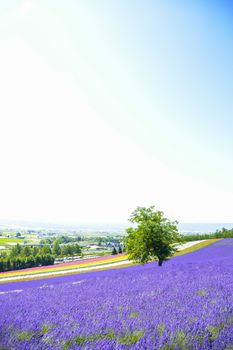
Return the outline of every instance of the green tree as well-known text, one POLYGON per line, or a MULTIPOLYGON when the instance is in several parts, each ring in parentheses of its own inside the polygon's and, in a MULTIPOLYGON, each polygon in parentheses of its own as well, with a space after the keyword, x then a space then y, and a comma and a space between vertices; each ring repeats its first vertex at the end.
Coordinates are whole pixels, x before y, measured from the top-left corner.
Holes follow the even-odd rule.
POLYGON ((52 254, 51 248, 49 244, 45 244, 42 248, 42 255, 51 254, 52 254))
POLYGON ((1 251, 0 254, 0 258, 6 259, 8 255, 6 251, 1 251))
POLYGON ((35 260, 36 266, 40 266, 42 264, 42 260, 41 255, 37 254, 35 257, 35 260))
POLYGON ((11 259, 8 257, 6 261, 6 267, 8 271, 12 269, 11 259))
POLYGON ((18 242, 11 250, 10 255, 11 257, 15 257, 21 254, 22 250, 22 248, 20 244, 18 242))
POLYGON ((38 253, 39 255, 40 250, 41 249, 37 246, 34 246, 32 250, 32 255, 35 257, 38 253))
POLYGON ((31 267, 37 266, 36 265, 36 261, 34 256, 30 255, 31 256, 27 257, 26 262, 26 266, 30 268, 31 267))
POLYGON ((75 245, 70 244, 66 244, 62 246, 62 255, 67 256, 73 256, 76 252, 76 250, 75 245))
POLYGON ((158 260, 158 265, 162 266, 163 262, 169 259, 173 255, 176 250, 176 244, 184 242, 179 234, 177 228, 177 221, 173 222, 165 218, 162 211, 155 211, 153 206, 148 208, 144 207, 137 207, 135 211, 131 215, 129 221, 138 226, 134 227, 131 227, 126 230, 128 234, 125 240, 126 251, 130 260, 144 264, 150 261, 158 260))
POLYGON ((54 257, 50 254, 43 254, 45 255, 41 255, 41 264, 44 266, 49 265, 53 265, 54 263, 54 257))
POLYGON ((77 242, 74 246, 75 252, 75 254, 81 254, 82 250, 81 252, 81 248, 77 242))
POLYGON ((2 257, 0 260, 0 272, 3 272, 5 268, 5 261, 2 257))
POLYGON ((23 247, 22 254, 21 255, 29 257, 27 256, 30 256, 32 254, 30 246, 27 246, 27 245, 23 247))
POLYGON ((56 239, 54 242, 52 251, 55 256, 57 256, 61 255, 61 249, 59 243, 58 239, 57 241, 56 239))

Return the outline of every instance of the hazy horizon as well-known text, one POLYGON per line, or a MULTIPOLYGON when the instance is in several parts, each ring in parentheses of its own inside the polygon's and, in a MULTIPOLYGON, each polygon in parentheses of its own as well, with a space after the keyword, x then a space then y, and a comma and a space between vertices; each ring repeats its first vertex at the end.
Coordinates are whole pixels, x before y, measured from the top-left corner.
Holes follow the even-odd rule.
MULTIPOLYGON (((68 231, 74 231, 85 234, 90 233, 121 233, 119 234, 125 233, 125 229, 133 224, 129 223, 100 223, 96 224, 92 223, 49 223, 39 222, 17 221, 6 221, 0 220, 0 229, 4 230, 5 229, 25 230, 27 229, 55 231, 61 232, 68 231)), ((183 223, 179 222, 177 227, 180 233, 209 233, 214 232, 223 228, 229 229, 233 229, 233 223, 183 223)))

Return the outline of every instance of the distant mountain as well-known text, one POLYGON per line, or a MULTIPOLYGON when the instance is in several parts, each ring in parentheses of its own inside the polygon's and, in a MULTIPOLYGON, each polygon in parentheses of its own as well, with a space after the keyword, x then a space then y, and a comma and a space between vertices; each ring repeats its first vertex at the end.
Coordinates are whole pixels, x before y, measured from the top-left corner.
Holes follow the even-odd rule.
MULTIPOLYGON (((19 230, 26 230, 30 229, 51 231, 58 232, 72 232, 86 233, 90 234, 92 233, 115 234, 124 234, 126 228, 130 226, 130 223, 120 224, 64 224, 54 223, 32 222, 28 221, 6 220, 0 220, 0 229, 2 230, 6 229, 19 230)), ((180 232, 184 234, 193 233, 210 233, 215 231, 224 227, 228 229, 233 228, 233 223, 179 223, 178 228, 180 232)))

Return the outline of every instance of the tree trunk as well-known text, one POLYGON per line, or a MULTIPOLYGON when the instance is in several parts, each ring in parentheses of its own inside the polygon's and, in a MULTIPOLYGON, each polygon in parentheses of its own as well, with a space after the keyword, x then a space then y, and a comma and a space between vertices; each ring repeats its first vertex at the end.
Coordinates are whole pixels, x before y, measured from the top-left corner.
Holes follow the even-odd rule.
POLYGON ((162 266, 163 261, 164 260, 160 259, 158 261, 158 266, 162 266))

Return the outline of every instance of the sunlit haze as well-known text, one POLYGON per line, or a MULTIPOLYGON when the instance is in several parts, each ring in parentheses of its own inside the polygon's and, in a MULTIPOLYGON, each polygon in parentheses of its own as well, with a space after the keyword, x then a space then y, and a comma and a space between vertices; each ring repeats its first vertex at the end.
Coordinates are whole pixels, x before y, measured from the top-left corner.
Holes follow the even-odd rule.
POLYGON ((167 217, 183 222, 232 222, 233 174, 232 154, 233 150, 233 97, 233 8, 230 2, 170 0, 158 1, 111 0, 85 1, 29 0, 19 1, 0 1, 0 151, 1 159, 0 186, 0 219, 25 220, 66 223, 125 223, 135 207, 152 205, 165 212, 167 217))

